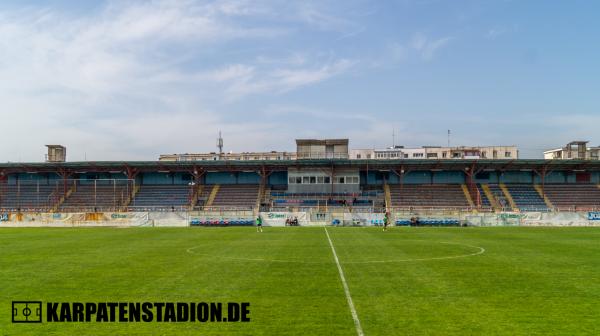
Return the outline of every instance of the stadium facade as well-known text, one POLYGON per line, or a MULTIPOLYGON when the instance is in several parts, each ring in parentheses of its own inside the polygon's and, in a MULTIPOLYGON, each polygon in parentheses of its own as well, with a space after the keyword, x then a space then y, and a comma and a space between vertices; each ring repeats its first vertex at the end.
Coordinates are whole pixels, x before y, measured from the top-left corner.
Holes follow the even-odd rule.
POLYGON ((227 213, 242 216, 247 222, 259 213, 283 213, 280 218, 300 215, 307 222, 321 222, 340 218, 360 219, 369 223, 380 223, 379 216, 385 212, 393 213, 397 223, 412 214, 443 215, 464 219, 475 214, 498 214, 507 213, 530 214, 575 213, 581 217, 592 218, 600 208, 600 162, 591 160, 459 159, 349 159, 347 141, 341 140, 299 140, 298 159, 238 160, 61 162, 0 164, 0 208, 5 217, 31 213, 62 214, 77 213, 93 219, 100 213, 120 214, 158 212, 182 213, 187 222, 191 216, 219 217, 227 213))

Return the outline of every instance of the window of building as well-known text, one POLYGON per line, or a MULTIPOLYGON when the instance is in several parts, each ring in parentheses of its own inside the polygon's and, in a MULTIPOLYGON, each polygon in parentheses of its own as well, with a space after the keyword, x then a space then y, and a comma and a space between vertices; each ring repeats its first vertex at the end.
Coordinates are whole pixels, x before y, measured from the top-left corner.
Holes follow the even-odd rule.
POLYGON ((481 157, 484 158, 486 158, 486 151, 482 151, 481 153, 481 157))
POLYGON ((367 159, 371 159, 371 154, 367 154, 367 159))
POLYGON ((316 184, 316 177, 314 176, 310 176, 310 183, 312 184, 316 184))
POLYGON ((422 154, 424 153, 413 153, 413 157, 417 158, 425 156, 422 154))
POLYGON ((293 177, 289 177, 288 182, 290 184, 294 184, 295 182, 295 178, 293 177))
POLYGON ((452 157, 455 158, 461 158, 461 154, 460 152, 456 152, 452 154, 452 157))
POLYGON ((340 184, 344 184, 345 182, 345 177, 343 176, 337 178, 337 183, 340 184))
POLYGON ((296 184, 301 184, 302 182, 302 177, 298 177, 300 176, 296 177, 296 184))
POLYGON ((436 158, 438 157, 437 153, 427 153, 427 158, 436 158))
POLYGON ((359 178, 357 176, 353 176, 352 178, 351 176, 351 183, 356 184, 360 183, 359 182, 359 178))
POLYGON ((331 182, 331 180, 329 176, 325 176, 324 179, 324 183, 326 184, 330 184, 331 182))
POLYGON ((505 151, 505 157, 511 157, 511 152, 507 151, 506 153, 505 151))
POLYGON ((356 158, 359 159, 361 159, 361 154, 357 154, 356 158))
POLYGON ((308 176, 303 176, 302 179, 302 183, 305 184, 309 184, 310 180, 308 176))
POLYGON ((323 184, 324 182, 324 177, 322 176, 318 176, 317 179, 317 183, 319 184, 323 184))
POLYGON ((447 152, 443 152, 442 154, 442 158, 447 158, 447 152))

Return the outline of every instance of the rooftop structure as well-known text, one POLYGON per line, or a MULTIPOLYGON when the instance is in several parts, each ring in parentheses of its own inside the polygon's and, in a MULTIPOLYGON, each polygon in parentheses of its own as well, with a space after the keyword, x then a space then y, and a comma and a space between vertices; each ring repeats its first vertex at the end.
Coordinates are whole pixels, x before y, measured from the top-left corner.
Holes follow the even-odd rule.
POLYGON ((66 160, 66 147, 65 147, 61 145, 47 145, 45 146, 49 149, 46 155, 46 162, 65 162, 66 160))
POLYGON ((296 139, 297 149, 297 159, 348 159, 348 149, 349 139, 296 139))
POLYGON ((555 149, 544 151, 544 158, 551 160, 569 160, 573 159, 588 160, 600 160, 600 146, 594 147, 587 147, 588 141, 571 141, 563 147, 555 149))

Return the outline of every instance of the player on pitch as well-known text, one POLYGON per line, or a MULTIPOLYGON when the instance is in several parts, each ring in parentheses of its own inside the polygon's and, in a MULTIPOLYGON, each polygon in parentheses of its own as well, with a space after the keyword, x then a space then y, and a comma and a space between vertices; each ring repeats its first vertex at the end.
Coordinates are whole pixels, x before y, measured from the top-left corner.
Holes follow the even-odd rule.
POLYGON ((258 232, 263 232, 262 227, 262 219, 260 215, 260 213, 256 219, 257 231, 258 232))
POLYGON ((389 212, 386 211, 385 215, 384 216, 383 222, 384 224, 383 231, 387 231, 387 228, 389 224, 389 212))

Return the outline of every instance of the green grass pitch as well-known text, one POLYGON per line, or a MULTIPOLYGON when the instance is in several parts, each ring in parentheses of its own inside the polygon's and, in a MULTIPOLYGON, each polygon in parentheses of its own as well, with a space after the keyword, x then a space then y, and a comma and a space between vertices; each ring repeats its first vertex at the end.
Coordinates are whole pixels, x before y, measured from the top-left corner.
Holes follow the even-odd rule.
MULTIPOLYGON (((260 234, 251 227, 224 228, 80 228, 58 229, 46 228, 0 229, 0 335, 302 335, 357 335, 356 329, 324 227, 267 228, 260 234), (46 302, 164 301, 169 302, 250 302, 250 323, 67 323, 11 324, 11 300, 39 300, 46 302)), ((334 228, 328 230, 340 262, 364 335, 499 335, 600 334, 600 229, 589 228, 393 228, 386 233, 377 228, 334 228)))

